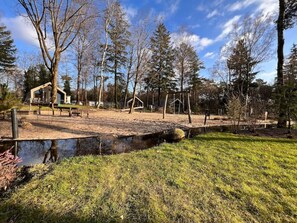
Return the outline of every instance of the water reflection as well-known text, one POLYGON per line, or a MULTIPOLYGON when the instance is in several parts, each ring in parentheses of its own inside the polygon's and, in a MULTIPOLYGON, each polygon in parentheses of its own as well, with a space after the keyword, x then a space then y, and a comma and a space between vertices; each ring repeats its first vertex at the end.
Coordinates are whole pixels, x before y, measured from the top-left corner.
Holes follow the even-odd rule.
POLYGON ((165 141, 155 134, 149 136, 138 136, 118 137, 110 136, 74 139, 52 140, 48 140, 18 141, 18 156, 22 158, 22 163, 19 164, 24 166, 45 163, 55 162, 62 159, 71 157, 76 156, 91 155, 107 155, 131 152, 135 150, 141 150, 146 149, 159 144, 159 143, 165 141))
POLYGON ((49 150, 45 153, 43 163, 46 163, 47 161, 56 162, 58 159, 58 153, 57 140, 51 140, 51 146, 49 150), (49 155, 49 160, 48 158, 49 155))

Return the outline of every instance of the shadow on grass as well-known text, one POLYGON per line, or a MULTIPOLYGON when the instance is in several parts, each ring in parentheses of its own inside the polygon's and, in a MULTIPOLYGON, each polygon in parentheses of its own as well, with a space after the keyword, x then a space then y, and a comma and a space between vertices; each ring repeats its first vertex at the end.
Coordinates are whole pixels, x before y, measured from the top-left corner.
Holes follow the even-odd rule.
POLYGON ((16 223, 39 222, 58 223, 78 223, 101 222, 123 222, 123 220, 119 218, 112 217, 99 213, 99 210, 95 213, 90 216, 80 217, 72 213, 58 214, 56 213, 63 213, 65 210, 56 210, 54 214, 52 211, 46 211, 29 205, 25 207, 23 206, 12 204, 6 204, 4 208, 0 206, 0 222, 7 223, 13 222, 16 223))

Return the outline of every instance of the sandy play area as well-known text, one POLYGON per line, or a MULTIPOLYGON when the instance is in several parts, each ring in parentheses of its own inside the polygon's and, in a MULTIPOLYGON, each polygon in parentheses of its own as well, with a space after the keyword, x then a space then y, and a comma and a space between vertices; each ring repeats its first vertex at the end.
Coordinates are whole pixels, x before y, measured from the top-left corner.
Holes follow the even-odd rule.
MULTIPOLYGON (((60 112, 56 112, 54 117, 51 115, 51 111, 42 111, 40 115, 33 114, 27 115, 19 115, 18 118, 20 120, 19 135, 19 139, 44 139, 71 138, 93 136, 97 136, 101 134, 128 135, 136 135, 157 132, 175 127, 183 128, 203 126, 204 116, 200 115, 192 115, 192 124, 189 124, 188 115, 167 114, 164 120, 162 113, 156 113, 134 112, 132 115, 125 112, 109 110, 89 110, 89 115, 83 112, 82 117, 78 116, 69 117, 68 113, 63 111, 60 116, 60 112)), ((10 120, 0 120, 0 138, 8 138, 12 136, 10 120)), ((207 125, 214 125, 231 124, 230 121, 219 120, 219 117, 211 116, 211 120, 207 120, 207 125)))

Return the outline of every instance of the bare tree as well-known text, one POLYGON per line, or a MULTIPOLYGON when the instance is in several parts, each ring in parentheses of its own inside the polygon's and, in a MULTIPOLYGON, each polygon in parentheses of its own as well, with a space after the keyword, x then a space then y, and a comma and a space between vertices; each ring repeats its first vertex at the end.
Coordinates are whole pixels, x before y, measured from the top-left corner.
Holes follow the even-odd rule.
MULTIPOLYGON (((72 45, 72 48, 75 56, 74 61, 75 66, 77 71, 77 79, 76 100, 78 104, 83 97, 85 102, 86 100, 85 94, 81 95, 81 91, 84 87, 83 86, 87 84, 88 80, 88 76, 89 70, 93 63, 94 58, 92 54, 95 47, 96 41, 98 34, 98 29, 96 28, 97 24, 94 17, 86 21, 80 29, 77 36, 72 45), (94 27, 90 31, 89 27, 94 27)), ((83 90, 86 92, 86 89, 83 90)), ((94 13, 95 15, 95 10, 94 13)))
MULTIPOLYGON (((233 25, 233 29, 229 36, 230 41, 224 46, 222 50, 224 59, 229 58, 234 51, 235 46, 241 41, 244 42, 245 46, 247 50, 246 55, 246 62, 248 58, 252 58, 254 63, 247 63, 243 65, 246 66, 246 70, 250 70, 250 73, 254 72, 254 69, 261 63, 270 59, 274 55, 275 49, 273 48, 275 37, 275 29, 273 25, 274 17, 270 15, 259 14, 253 17, 248 16, 233 25)), ((245 100, 246 110, 248 105, 250 88, 249 84, 245 87, 247 88, 246 93, 244 96, 245 100)), ((229 90, 230 84, 230 70, 225 74, 228 82, 227 86, 229 90)), ((250 79, 247 83, 251 83, 250 79)), ((246 112, 247 115, 247 109, 246 112)))
POLYGON ((53 109, 57 98, 57 93, 58 71, 61 55, 73 42, 85 22, 89 19, 88 10, 89 1, 71 0, 64 1, 62 0, 17 0, 25 10, 29 19, 34 27, 37 34, 40 47, 43 59, 46 66, 52 74, 52 96, 51 100, 53 109))
POLYGON ((103 36, 102 41, 104 42, 102 45, 102 54, 100 62, 100 73, 99 78, 100 76, 100 82, 98 94, 98 99, 97 108, 99 108, 102 103, 102 98, 104 82, 104 72, 106 68, 106 55, 107 53, 110 40, 109 39, 109 34, 111 21, 114 13, 114 9, 115 5, 114 6, 114 1, 110 0, 107 0, 106 7, 104 14, 102 23, 103 25, 103 36))
POLYGON ((245 17, 242 21, 234 24, 233 32, 231 32, 231 38, 236 44, 239 40, 243 40, 246 44, 249 51, 249 56, 255 59, 259 64, 270 59, 275 55, 275 51, 274 44, 276 32, 275 28, 273 24, 275 18, 271 15, 267 15, 259 14, 254 17, 250 16, 245 17))
POLYGON ((128 52, 129 58, 127 62, 127 67, 126 84, 125 88, 124 105, 124 109, 125 107, 127 102, 129 89, 129 85, 132 77, 133 77, 133 73, 132 70, 134 62, 135 57, 134 54, 134 45, 132 44, 130 44, 128 52))
POLYGON ((140 20, 137 26, 136 25, 133 31, 134 34, 132 39, 132 43, 135 47, 135 59, 134 74, 135 72, 134 81, 133 92, 132 101, 129 112, 130 114, 133 113, 133 110, 136 98, 136 92, 137 86, 140 80, 143 76, 148 70, 149 69, 148 64, 150 57, 149 45, 150 43, 150 36, 151 32, 149 24, 149 19, 148 17, 143 20, 140 20))

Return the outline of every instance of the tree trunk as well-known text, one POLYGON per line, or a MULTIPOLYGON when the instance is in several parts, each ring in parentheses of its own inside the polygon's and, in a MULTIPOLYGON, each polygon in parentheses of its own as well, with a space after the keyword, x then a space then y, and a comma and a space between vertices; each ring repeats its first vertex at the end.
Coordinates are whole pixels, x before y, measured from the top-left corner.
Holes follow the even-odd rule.
POLYGON ((168 97, 168 93, 167 92, 165 99, 163 110, 163 119, 165 119, 166 112, 167 104, 168 97))
POLYGON ((190 98, 190 93, 187 93, 187 97, 188 101, 187 99, 188 105, 188 118, 190 125, 192 123, 191 114, 190 98))
POLYGON ((285 8, 285 0, 279 0, 279 16, 277 22, 277 26, 278 44, 277 53, 278 57, 277 70, 277 92, 279 100, 279 109, 278 122, 277 126, 278 128, 282 128, 286 127, 286 110, 283 95, 283 70, 284 56, 283 52, 284 42, 284 33, 283 35, 284 29, 285 8))
POLYGON ((161 75, 159 72, 159 75, 158 80, 159 78, 158 83, 158 99, 157 97, 158 103, 158 107, 160 107, 161 103, 160 104, 161 92, 161 75))
POLYGON ((118 104, 117 95, 117 63, 115 60, 114 69, 114 98, 115 108, 118 108, 117 102, 118 104))
POLYGON ((52 69, 52 88, 51 95, 52 111, 53 116, 54 114, 54 106, 57 101, 57 90, 58 74, 58 66, 60 58, 60 54, 59 52, 55 52, 56 55, 55 56, 56 59, 53 64, 52 69))
POLYGON ((76 104, 79 104, 81 97, 80 93, 81 77, 82 64, 81 59, 82 59, 81 56, 82 56, 80 52, 78 52, 77 59, 77 85, 76 100, 76 104))
POLYGON ((101 107, 100 106, 101 101, 102 103, 102 98, 104 82, 103 70, 105 62, 107 49, 108 49, 108 34, 107 29, 108 23, 105 28, 105 45, 102 58, 100 70, 100 83, 98 95, 98 101, 97 108, 101 107))
POLYGON ((155 93, 153 89, 152 94, 152 105, 155 106, 155 93))
MULTIPOLYGON (((97 96, 96 92, 97 88, 97 80, 95 76, 93 76, 93 97, 95 102, 95 106, 96 106, 96 102, 97 100, 96 96, 97 96)), ((95 75, 95 72, 94 73, 95 75)))
POLYGON ((180 99, 182 103, 182 107, 184 113, 185 108, 184 101, 184 92, 183 94, 184 88, 183 89, 184 81, 184 64, 182 61, 181 74, 181 89, 180 87, 181 92, 182 92, 180 96, 182 97, 180 99))
POLYGON ((81 85, 80 80, 80 75, 78 74, 77 80, 77 84, 76 99, 76 104, 79 104, 80 98, 80 83, 81 85))
POLYGON ((147 87, 146 98, 146 107, 149 108, 149 87, 147 87))
POLYGON ((135 80, 133 90, 133 95, 132 102, 130 106, 129 114, 132 114, 134 110, 134 106, 136 97, 136 87, 138 82, 137 78, 138 80, 138 73, 137 71, 135 78, 135 80))
POLYGON ((128 92, 129 78, 130 78, 129 75, 130 75, 128 71, 126 82, 125 90, 124 103, 123 108, 127 107, 126 106, 128 96, 128 92))
POLYGON ((128 88, 130 79, 132 66, 133 60, 133 48, 132 48, 129 60, 127 75, 125 90, 125 92, 124 103, 123 108, 125 108, 127 102, 128 92, 128 88))
POLYGON ((86 106, 88 103, 88 98, 87 85, 87 81, 85 80, 84 86, 85 84, 84 89, 84 100, 86 106))

